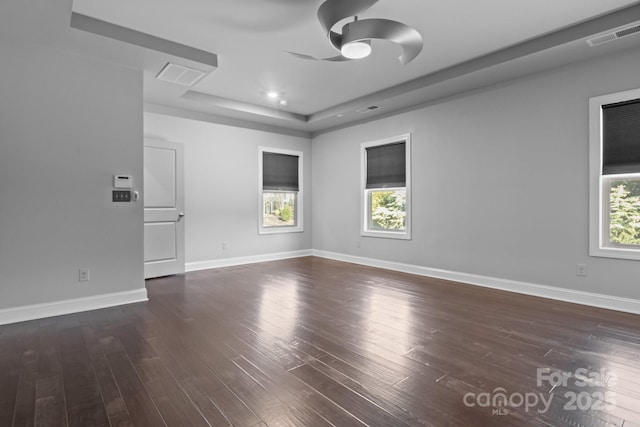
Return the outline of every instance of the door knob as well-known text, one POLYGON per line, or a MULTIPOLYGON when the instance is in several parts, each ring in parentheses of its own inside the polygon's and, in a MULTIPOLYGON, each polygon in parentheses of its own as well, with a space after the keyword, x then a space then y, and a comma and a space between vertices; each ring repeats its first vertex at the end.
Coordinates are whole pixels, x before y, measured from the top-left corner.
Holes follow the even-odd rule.
POLYGON ((178 219, 179 219, 185 216, 186 215, 182 212, 181 211, 178 215, 178 219))

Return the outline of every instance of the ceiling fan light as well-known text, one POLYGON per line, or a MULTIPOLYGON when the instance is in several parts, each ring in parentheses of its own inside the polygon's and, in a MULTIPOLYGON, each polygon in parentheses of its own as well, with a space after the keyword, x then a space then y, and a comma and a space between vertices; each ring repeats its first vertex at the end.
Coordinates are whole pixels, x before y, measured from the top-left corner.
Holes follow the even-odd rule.
POLYGON ((344 57, 351 59, 360 59, 368 56, 371 52, 371 45, 369 40, 359 40, 351 42, 344 44, 341 48, 341 52, 344 57))

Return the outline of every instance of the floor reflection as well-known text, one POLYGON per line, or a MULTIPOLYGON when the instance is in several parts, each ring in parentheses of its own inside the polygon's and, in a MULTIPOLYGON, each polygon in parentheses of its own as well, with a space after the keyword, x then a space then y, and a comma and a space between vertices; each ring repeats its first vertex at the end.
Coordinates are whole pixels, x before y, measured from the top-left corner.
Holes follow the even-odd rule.
POLYGON ((262 291, 259 297, 259 302, 258 323, 260 330, 266 334, 289 340, 293 339, 296 325, 299 320, 299 316, 300 310, 298 296, 298 285, 297 281, 292 279, 284 281, 280 278, 277 282, 261 284, 262 291))
POLYGON ((372 352, 379 351, 379 347, 402 354, 410 349, 412 345, 411 332, 413 315, 408 296, 389 292, 383 289, 372 289, 368 297, 368 306, 363 313, 365 325, 363 340, 364 348, 372 352))

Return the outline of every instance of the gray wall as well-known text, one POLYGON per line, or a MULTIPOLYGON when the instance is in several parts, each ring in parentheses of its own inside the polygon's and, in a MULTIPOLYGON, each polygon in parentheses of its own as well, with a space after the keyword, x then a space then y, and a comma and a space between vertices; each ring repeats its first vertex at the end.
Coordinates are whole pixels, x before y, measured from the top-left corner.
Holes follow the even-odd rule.
POLYGON ((313 139, 313 215, 314 249, 412 264, 420 266, 632 298, 640 298, 640 262, 588 257, 588 99, 592 96, 639 87, 640 52, 635 50, 546 72, 431 105, 422 109, 321 135, 313 139), (406 133, 412 133, 413 201, 413 240, 407 241, 361 237, 359 233, 360 197, 360 143, 406 133), (576 277, 576 263, 588 264, 588 277, 576 277))
POLYGON ((0 40, 2 67, 0 83, 0 309, 144 288, 142 206, 136 203, 115 205, 110 201, 113 173, 133 174, 135 184, 142 184, 142 76, 140 72, 31 44, 6 40, 0 40), (90 267, 91 281, 78 283, 78 268, 90 267))
POLYGON ((144 119, 145 136, 182 143, 185 147, 185 254, 187 263, 199 262, 283 252, 311 249, 311 143, 309 139, 223 125, 145 112, 144 119), (304 232, 269 235, 258 235, 258 146, 297 150, 302 151, 304 160, 304 232), (228 250, 222 250, 222 241, 228 242, 228 250))

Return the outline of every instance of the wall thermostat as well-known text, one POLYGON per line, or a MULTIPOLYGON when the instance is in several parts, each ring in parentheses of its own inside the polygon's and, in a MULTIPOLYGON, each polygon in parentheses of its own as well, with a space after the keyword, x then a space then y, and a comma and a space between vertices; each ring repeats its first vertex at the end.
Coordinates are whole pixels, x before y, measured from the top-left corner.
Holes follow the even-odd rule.
POLYGON ((132 176, 128 175, 114 175, 114 185, 113 183, 114 188, 132 188, 133 184, 132 176))

